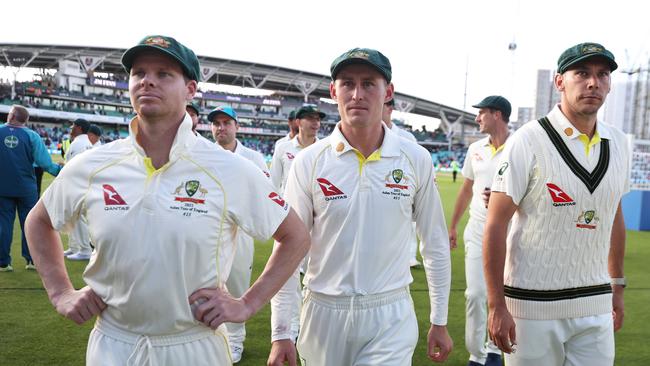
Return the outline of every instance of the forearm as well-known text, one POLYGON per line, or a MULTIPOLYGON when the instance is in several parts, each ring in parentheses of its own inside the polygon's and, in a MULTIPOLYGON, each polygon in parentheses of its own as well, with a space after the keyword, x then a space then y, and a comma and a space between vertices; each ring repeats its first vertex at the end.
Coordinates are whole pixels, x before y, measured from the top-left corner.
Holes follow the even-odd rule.
POLYGON ((488 296, 488 306, 492 308, 505 305, 503 272, 505 263, 506 251, 506 245, 507 223, 505 227, 495 224, 486 224, 483 243, 483 261, 485 280, 488 296))
POLYGON ((40 200, 27 217, 25 228, 25 232, 31 255, 50 299, 53 303, 61 294, 74 289, 67 273, 63 258, 61 239, 58 232, 53 228, 48 214, 42 202, 40 200))
POLYGON ((616 278, 624 277, 624 264, 625 246, 626 234, 624 221, 620 203, 619 203, 613 224, 611 236, 611 240, 608 261, 608 270, 611 278, 616 278))
POLYGON ((428 229, 422 230, 421 251, 429 292, 431 310, 430 317, 430 322, 435 325, 447 325, 449 295, 451 284, 451 266, 450 251, 445 228, 443 224, 437 225, 430 225, 432 233, 428 229))
POLYGON ((251 309, 253 314, 260 310, 286 282, 293 273, 307 253, 310 241, 309 236, 304 226, 293 210, 292 210, 276 233, 275 239, 278 242, 273 251, 262 273, 256 281, 242 297, 245 302, 251 309))
POLYGON ((300 275, 297 267, 293 274, 271 300, 271 341, 273 341, 292 338, 291 323, 294 316, 294 308, 299 300, 297 290, 299 285, 300 275))
POLYGON ((472 181, 467 179, 466 180, 458 194, 455 205, 453 213, 451 220, 450 228, 455 230, 460 220, 468 206, 472 196, 472 186, 471 182, 467 188, 468 182, 472 181))

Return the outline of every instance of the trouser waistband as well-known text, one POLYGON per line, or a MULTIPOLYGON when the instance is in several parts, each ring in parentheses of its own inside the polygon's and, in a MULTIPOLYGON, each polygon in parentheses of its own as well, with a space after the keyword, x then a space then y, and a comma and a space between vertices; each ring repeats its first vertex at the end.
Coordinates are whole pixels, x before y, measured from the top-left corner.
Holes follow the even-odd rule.
POLYGON ((164 335, 147 335, 139 334, 123 330, 108 322, 98 317, 95 324, 95 329, 102 334, 129 344, 136 344, 141 338, 146 337, 152 346, 169 346, 187 343, 195 341, 215 335, 215 331, 209 328, 201 326, 194 327, 179 333, 164 335))
POLYGON ((410 294, 408 286, 381 293, 367 295, 337 296, 328 295, 307 290, 306 298, 320 305, 337 309, 366 309, 378 307, 390 304, 402 300, 406 298, 410 298, 410 294))

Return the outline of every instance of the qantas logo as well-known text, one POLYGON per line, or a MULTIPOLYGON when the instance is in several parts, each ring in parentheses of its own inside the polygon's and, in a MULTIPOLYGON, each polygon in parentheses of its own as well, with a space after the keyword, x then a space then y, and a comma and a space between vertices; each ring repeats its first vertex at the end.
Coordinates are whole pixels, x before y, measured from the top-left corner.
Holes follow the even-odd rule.
POLYGON ((284 199, 279 195, 275 192, 271 192, 268 197, 274 202, 278 204, 280 206, 286 209, 286 203, 284 199))
POLYGON ((104 211, 125 211, 129 209, 128 205, 125 201, 115 189, 115 188, 107 184, 102 184, 103 195, 105 204, 104 211))
POLYGON ((294 155, 289 152, 286 153, 288 159, 291 160, 295 159, 294 158, 294 155))
POLYGON ((317 181, 321 190, 325 196, 325 200, 328 201, 338 199, 344 199, 348 197, 338 188, 333 184, 324 178, 317 178, 317 181))
POLYGON ((102 186, 104 195, 104 200, 106 205, 126 205, 126 203, 122 197, 119 194, 112 186, 107 184, 103 184, 102 186))
POLYGON ((566 193, 560 188, 556 185, 552 183, 547 183, 547 188, 553 202, 553 206, 557 207, 560 206, 571 206, 576 204, 574 200, 566 193))

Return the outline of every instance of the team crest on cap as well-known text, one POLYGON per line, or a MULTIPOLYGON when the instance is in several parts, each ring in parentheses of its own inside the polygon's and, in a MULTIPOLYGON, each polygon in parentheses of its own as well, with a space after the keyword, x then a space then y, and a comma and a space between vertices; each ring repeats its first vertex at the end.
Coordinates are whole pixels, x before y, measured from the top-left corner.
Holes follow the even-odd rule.
POLYGON ((350 53, 349 53, 348 57, 351 58, 356 58, 367 59, 369 58, 369 54, 367 52, 358 50, 350 53))
POLYGON ((169 48, 170 46, 170 42, 165 39, 161 37, 151 37, 146 39, 144 43, 147 45, 153 45, 165 48, 169 48))
POLYGON ((596 215, 595 210, 589 210, 581 212, 576 221, 576 227, 580 228, 591 229, 596 229, 597 223, 600 219, 596 215))
POLYGON ((605 50, 603 48, 597 45, 591 44, 590 44, 582 47, 581 52, 582 54, 593 53, 597 53, 602 52, 605 50))

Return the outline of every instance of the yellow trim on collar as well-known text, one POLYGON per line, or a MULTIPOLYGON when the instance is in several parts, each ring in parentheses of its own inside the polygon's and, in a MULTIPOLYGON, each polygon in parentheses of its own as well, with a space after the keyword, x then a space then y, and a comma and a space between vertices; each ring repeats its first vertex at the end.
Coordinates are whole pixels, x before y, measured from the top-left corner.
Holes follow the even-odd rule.
POLYGON ((491 156, 493 157, 498 153, 503 150, 503 149, 505 146, 505 144, 500 145, 498 148, 495 148, 494 145, 490 144, 489 145, 489 146, 491 150, 491 156))
POLYGON ((148 178, 152 176, 154 174, 160 172, 164 170, 168 167, 169 163, 169 161, 158 169, 155 168, 150 157, 144 157, 143 161, 146 169, 147 176, 148 178))
POLYGON ((356 149, 351 149, 353 150, 358 159, 359 163, 359 174, 361 174, 364 164, 365 164, 370 161, 376 161, 380 160, 381 156, 381 149, 379 149, 375 151, 370 155, 366 158, 365 158, 361 152, 356 149))
POLYGON ((589 156, 591 147, 601 142, 601 138, 597 130, 593 136, 590 141, 589 138, 586 134, 581 134, 577 137, 583 144, 585 148, 586 157, 587 156, 589 156))

